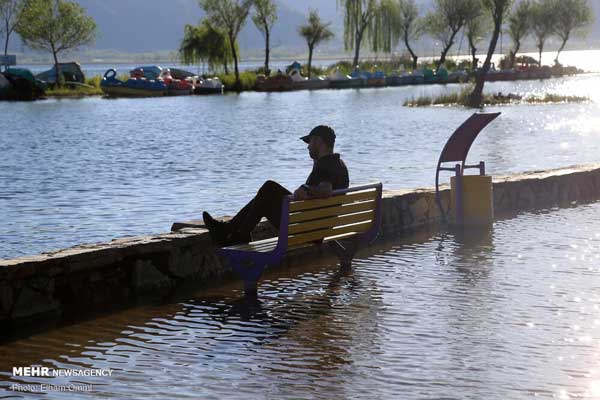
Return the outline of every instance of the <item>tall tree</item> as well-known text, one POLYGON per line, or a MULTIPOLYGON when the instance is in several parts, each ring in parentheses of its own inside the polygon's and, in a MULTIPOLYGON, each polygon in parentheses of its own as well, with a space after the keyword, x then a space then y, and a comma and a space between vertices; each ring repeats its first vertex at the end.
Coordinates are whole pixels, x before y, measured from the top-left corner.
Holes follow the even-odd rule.
POLYGON ((479 74, 477 75, 475 87, 470 95, 469 100, 470 106, 475 107, 481 107, 483 94, 483 90, 486 76, 491 66, 491 60, 496 48, 503 24, 505 18, 512 6, 512 0, 483 0, 483 6, 491 15, 494 25, 494 27, 487 54, 485 61, 479 74))
POLYGON ((214 26, 226 33, 229 41, 230 49, 234 63, 234 69, 236 81, 235 84, 235 89, 239 89, 241 86, 239 77, 238 54, 236 47, 237 37, 245 23, 254 0, 199 0, 199 3, 214 26))
POLYGON ((437 71, 445 62, 447 54, 455 42, 456 37, 459 31, 465 26, 466 22, 475 16, 477 11, 476 2, 479 0, 435 0, 434 9, 426 17, 426 28, 429 34, 434 38, 442 42, 442 50, 437 65, 437 71))
POLYGON ((556 28, 557 14, 558 10, 557 3, 563 0, 537 0, 532 5, 531 11, 532 23, 532 30, 539 55, 539 59, 538 63, 541 68, 542 65, 542 55, 546 40, 552 35, 556 28))
POLYGON ((480 1, 476 3, 477 8, 476 15, 467 21, 465 28, 467 38, 472 58, 472 70, 476 69, 478 65, 477 52, 479 43, 485 38, 490 29, 489 15, 484 12, 483 5, 480 1))
POLYGON ((315 46, 322 42, 329 40, 334 36, 333 32, 329 29, 330 23, 323 23, 316 11, 310 11, 307 25, 303 25, 298 28, 299 33, 306 41, 309 49, 308 68, 308 76, 310 79, 313 51, 315 46))
POLYGON ((522 0, 515 8, 508 18, 508 32, 513 43, 513 48, 510 52, 510 68, 514 67, 516 56, 520 49, 523 39, 528 36, 531 30, 531 4, 530 0, 522 0))
POLYGON ((418 40, 423 33, 423 26, 419 19, 419 11, 417 6, 415 0, 400 0, 400 28, 402 33, 402 37, 407 50, 408 50, 411 55, 413 62, 413 70, 416 70, 417 66, 418 56, 412 48, 409 42, 418 40))
POLYGON ((24 2, 21 0, 0 0, 0 34, 3 34, 5 39, 4 52, 5 57, 8 53, 8 46, 11 34, 15 31, 21 17, 21 13, 24 2))
POLYGON ((356 67, 358 65, 361 46, 364 39, 372 38, 375 33, 374 22, 379 5, 378 0, 338 0, 338 4, 343 6, 344 12, 344 45, 346 50, 354 49, 355 52, 353 60, 353 66, 356 67))
POLYGON ((252 17, 253 22, 263 35, 265 39, 265 61, 264 68, 267 75, 269 74, 270 37, 272 27, 277 20, 277 8, 275 3, 271 0, 254 0, 255 13, 252 17))
POLYGON ((400 14, 398 0, 381 0, 380 4, 375 13, 372 31, 374 33, 371 38, 371 47, 372 51, 377 52, 381 50, 389 54, 398 43, 400 36, 399 22, 400 14))
POLYGON ((558 64, 559 56, 562 51, 565 47, 567 42, 573 33, 584 34, 586 28, 592 24, 593 20, 593 12, 590 4, 588 0, 561 0, 556 4, 557 10, 557 18, 555 28, 555 32, 560 38, 562 42, 556 56, 555 63, 558 64))
POLYGON ((204 19, 199 26, 186 25, 184 29, 184 37, 180 45, 179 53, 181 60, 185 64, 194 64, 202 62, 207 62, 210 70, 214 70, 219 66, 223 66, 225 73, 228 74, 228 65, 232 60, 228 39, 226 35, 212 26, 209 21, 204 19))
POLYGON ((372 38, 372 47, 375 52, 381 48, 385 52, 389 52, 396 47, 398 43, 401 39, 411 55, 413 62, 413 69, 416 69, 417 65, 418 57, 412 48, 410 42, 419 38, 423 34, 422 25, 419 20, 419 11, 417 6, 415 0, 382 0, 376 17, 374 31, 374 38, 372 38))
POLYGON ((53 55, 57 77, 57 83, 59 87, 64 78, 60 71, 58 57, 59 53, 93 43, 96 35, 96 25, 93 18, 86 15, 85 11, 81 6, 74 2, 63 0, 26 0, 16 30, 27 47, 37 50, 50 51, 53 55))

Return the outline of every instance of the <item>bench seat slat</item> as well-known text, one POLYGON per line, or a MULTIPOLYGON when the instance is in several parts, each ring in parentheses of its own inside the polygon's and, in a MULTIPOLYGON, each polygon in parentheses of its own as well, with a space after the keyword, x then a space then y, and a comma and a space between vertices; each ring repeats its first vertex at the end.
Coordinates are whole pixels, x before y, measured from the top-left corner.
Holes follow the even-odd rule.
POLYGON ((377 193, 376 189, 368 189, 366 190, 357 192, 353 192, 343 195, 330 197, 322 199, 313 199, 305 201, 296 201, 290 203, 290 212, 295 212, 337 205, 347 204, 364 200, 373 200, 377 197, 377 193))
MULTIPOLYGON (((278 238, 271 238, 263 240, 249 243, 244 243, 225 247, 224 249, 231 250, 243 251, 252 252, 268 252, 272 251, 276 248, 277 244, 278 238)), ((292 246, 288 246, 288 250, 309 246, 312 243, 305 243, 292 246)))
POLYGON ((337 216, 293 224, 289 225, 288 235, 292 235, 324 228, 332 228, 337 226, 341 226, 349 224, 371 220, 375 218, 375 212, 372 210, 368 211, 345 215, 341 216, 337 216))
MULTIPOLYGON (((365 231, 370 228, 372 221, 364 217, 359 221, 365 221, 360 223, 355 223, 337 228, 322 229, 306 233, 297 234, 289 237, 288 242, 288 247, 293 247, 328 237, 343 235, 345 236, 351 233, 365 231)), ((266 252, 274 250, 277 244, 278 238, 269 238, 264 240, 241 244, 225 247, 226 249, 253 252, 266 252)))
POLYGON ((224 248, 231 249, 247 251, 265 251, 272 250, 276 245, 278 240, 279 239, 276 237, 265 239, 248 243, 244 243, 228 246, 224 248))
POLYGON ((360 223, 348 225, 336 228, 325 229, 291 236, 288 239, 288 245, 292 246, 304 243, 339 235, 354 232, 358 233, 367 231, 372 225, 373 221, 368 221, 360 223))
POLYGON ((232 249, 251 252, 266 252, 274 250, 277 245, 277 238, 276 238, 270 242, 259 244, 257 245, 255 241, 250 243, 231 246, 227 247, 227 249, 232 249))
POLYGON ((357 212, 374 210, 376 207, 376 202, 372 200, 332 207, 322 208, 308 211, 304 211, 291 214, 290 215, 289 223, 292 224, 312 220, 335 216, 340 216, 357 212))
POLYGON ((279 264, 288 251, 316 246, 321 250, 323 243, 349 239, 353 241, 348 246, 344 244, 335 246, 335 251, 340 259, 340 268, 349 268, 358 246, 365 243, 371 243, 377 235, 381 221, 382 183, 376 183, 334 191, 329 198, 291 202, 291 196, 284 197, 280 214, 282 223, 279 229, 279 236, 258 241, 227 246, 220 249, 219 254, 227 257, 232 269, 240 275, 244 281, 244 291, 248 294, 257 294, 257 283, 265 268, 279 264))

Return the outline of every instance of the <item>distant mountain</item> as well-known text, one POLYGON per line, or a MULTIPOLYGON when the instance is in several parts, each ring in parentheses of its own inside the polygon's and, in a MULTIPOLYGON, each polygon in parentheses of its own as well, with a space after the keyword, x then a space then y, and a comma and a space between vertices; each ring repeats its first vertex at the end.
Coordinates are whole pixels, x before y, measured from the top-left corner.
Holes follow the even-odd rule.
MULTIPOLYGON (((159 50, 176 50, 183 36, 184 25, 189 24, 197 24, 205 14, 196 0, 171 0, 167 1, 145 0, 76 0, 97 22, 99 33, 96 43, 96 48, 123 51, 141 52, 159 50)), ((328 16, 335 16, 336 8, 335 0, 317 0, 305 1, 280 0, 276 2, 278 6, 278 21, 273 28, 272 39, 273 47, 284 46, 296 47, 305 45, 296 28, 305 22, 308 12, 304 6, 310 4, 318 9, 326 21, 328 16)), ((242 49, 263 48, 264 39, 249 17, 239 37, 239 42, 242 49)))
MULTIPOLYGON (((162 51, 176 51, 183 36, 184 25, 189 24, 197 24, 203 16, 203 11, 196 0, 76 0, 98 24, 98 36, 94 47, 99 50, 112 50, 132 53, 162 51)), ((343 51, 342 37, 343 33, 343 16, 337 0, 275 0, 278 7, 278 20, 272 32, 272 45, 274 52, 281 54, 304 51, 306 45, 297 32, 298 26, 305 23, 310 10, 317 10, 324 21, 331 22, 331 28, 336 35, 335 39, 318 49, 322 51, 339 53, 343 51)), ((249 17, 239 37, 239 43, 242 50, 247 53, 259 54, 264 45, 263 38, 249 17)), ((586 42, 600 44, 600 1, 592 0, 592 4, 595 10, 596 21, 586 42)), ((429 38, 424 38, 416 48, 421 52, 431 53, 431 46, 429 38)), ((432 7, 433 0, 416 0, 423 14, 432 7)), ((17 50, 16 39, 12 43, 13 50, 17 50)))
MULTIPOLYGON (((99 35, 95 48, 132 52, 141 52, 159 50, 174 50, 178 48, 185 24, 196 24, 203 16, 203 11, 196 0, 171 0, 167 1, 149 0, 75 0, 80 4, 95 18, 99 28, 99 35)), ((342 51, 343 19, 343 12, 337 0, 275 0, 278 7, 278 20, 272 32, 272 45, 275 50, 283 48, 294 49, 302 48, 306 45, 297 32, 297 27, 305 22, 310 10, 316 10, 324 21, 331 22, 331 29, 336 33, 336 38, 322 48, 342 51)), ((240 47, 244 50, 260 50, 264 46, 263 37, 249 18, 239 37, 240 47)), ((591 1, 596 17, 595 23, 586 42, 600 42, 600 1, 591 1)), ((435 0, 416 0, 421 11, 424 15, 432 6, 435 0)), ((430 41, 425 38, 424 42, 430 41)))
POLYGON ((295 10, 307 16, 310 10, 317 10, 323 21, 332 22, 337 27, 343 24, 341 13, 338 9, 337 0, 305 0, 301 1, 295 0, 280 0, 278 1, 291 9, 295 10))
POLYGON ((594 9, 595 21, 591 36, 591 38, 596 40, 600 40, 600 4, 597 0, 593 0, 592 3, 592 8, 594 9))

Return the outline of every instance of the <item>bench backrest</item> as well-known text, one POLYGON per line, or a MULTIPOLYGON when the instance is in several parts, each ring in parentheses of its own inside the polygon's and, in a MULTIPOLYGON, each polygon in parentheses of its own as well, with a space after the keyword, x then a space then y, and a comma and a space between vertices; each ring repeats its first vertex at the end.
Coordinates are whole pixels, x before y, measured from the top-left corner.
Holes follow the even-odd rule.
POLYGON ((287 234, 287 246, 299 245, 325 239, 343 239, 359 234, 369 241, 376 236, 381 220, 382 183, 373 184, 360 186, 334 191, 332 196, 327 198, 301 201, 291 201, 291 197, 288 197, 282 213, 282 223, 280 235, 287 234))

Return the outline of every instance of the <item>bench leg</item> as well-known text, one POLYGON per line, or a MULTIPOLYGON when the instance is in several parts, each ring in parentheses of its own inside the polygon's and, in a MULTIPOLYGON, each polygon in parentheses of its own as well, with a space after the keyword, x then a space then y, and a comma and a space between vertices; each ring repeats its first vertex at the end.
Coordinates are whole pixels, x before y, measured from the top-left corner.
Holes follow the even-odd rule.
POLYGON ((355 241, 348 241, 343 244, 338 241, 334 241, 330 243, 330 245, 334 252, 338 257, 340 261, 340 270, 346 270, 351 268, 352 262, 357 249, 358 245, 355 241))
POLYGON ((257 284, 260 277, 268 264, 258 263, 251 261, 231 260, 233 269, 242 279, 244 283, 244 291, 245 295, 250 296, 257 296, 257 284))
POLYGON ((253 280, 244 280, 244 295, 247 297, 257 297, 257 285, 258 281, 257 280, 251 281, 253 280))

